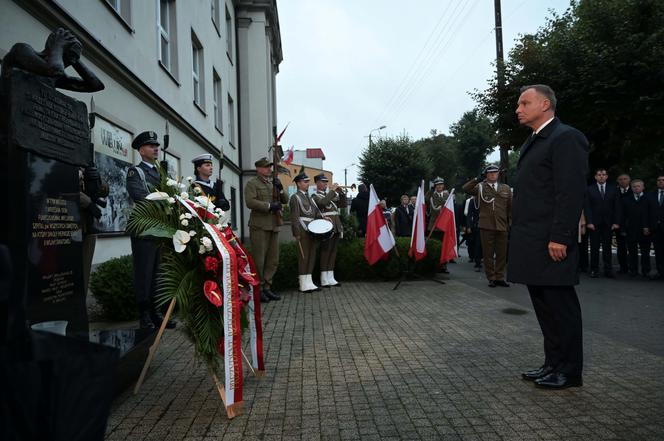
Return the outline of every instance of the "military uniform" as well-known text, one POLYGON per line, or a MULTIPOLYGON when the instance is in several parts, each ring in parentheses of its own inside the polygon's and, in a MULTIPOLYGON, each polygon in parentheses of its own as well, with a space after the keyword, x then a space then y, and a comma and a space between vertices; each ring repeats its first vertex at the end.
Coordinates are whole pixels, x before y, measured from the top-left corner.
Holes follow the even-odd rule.
MULTIPOLYGON (((507 241, 509 228, 511 221, 512 191, 508 185, 497 182, 492 185, 485 181, 480 183, 478 179, 474 178, 463 185, 464 191, 477 199, 479 206, 479 224, 485 272, 491 286, 508 286, 505 282, 505 270, 507 259, 507 241)), ((499 171, 498 167, 490 166, 484 171, 489 173, 499 171)))
MULTIPOLYGON (((260 176, 256 176, 247 182, 244 192, 245 205, 251 210, 249 221, 251 251, 261 283, 262 291, 270 298, 274 296, 273 300, 279 299, 271 290, 272 279, 277 270, 279 259, 279 246, 278 241, 279 227, 275 213, 280 208, 280 204, 284 204, 288 202, 287 196, 282 189, 279 193, 279 203, 273 202, 273 182, 260 176)), ((258 167, 266 167, 272 164, 267 158, 262 158, 254 164, 258 167)))
MULTIPOLYGON (((132 235, 130 239, 132 252, 133 264, 134 290, 139 311, 141 327, 148 328, 160 325, 163 317, 154 307, 154 297, 157 287, 156 279, 160 260, 159 246, 150 238, 137 237, 132 235)), ((134 203, 141 201, 160 184, 160 175, 155 165, 143 161, 127 170, 126 187, 130 197, 134 203)), ((132 147, 137 150, 142 146, 148 144, 159 145, 156 132, 143 132, 136 137, 132 143, 132 147)), ((174 327, 174 323, 169 321, 168 327, 174 327)))
MULTIPOLYGON (((211 199, 215 206, 227 212, 230 208, 230 204, 223 192, 223 184, 218 178, 214 183, 211 179, 205 180, 197 174, 195 174, 196 178, 191 185, 194 188, 200 188, 204 195, 211 199)), ((192 163, 194 164, 194 169, 205 163, 212 163, 212 154, 201 154, 192 159, 192 163)))
MULTIPOLYGON (((313 220, 320 217, 319 211, 314 205, 307 192, 298 189, 296 193, 291 196, 289 202, 292 233, 298 242, 298 270, 300 291, 305 292, 310 292, 320 289, 312 282, 312 274, 315 262, 317 243, 308 231, 308 224, 313 220)), ((293 178, 295 182, 303 181, 309 181, 309 177, 306 174, 302 173, 293 178)))
MULTIPOLYGON (((339 208, 345 208, 347 204, 345 193, 333 191, 318 191, 311 196, 312 200, 316 205, 320 211, 322 216, 332 222, 334 235, 329 239, 322 242, 320 246, 320 258, 321 286, 326 287, 337 286, 341 285, 334 279, 334 270, 338 245, 340 240, 343 236, 343 227, 340 216, 339 208)), ((319 174, 314 178, 316 182, 320 181, 327 182, 328 178, 323 174, 319 174)))
MULTIPOLYGON (((432 189, 426 198, 429 205, 430 212, 429 215, 428 230, 431 231, 434 227, 436 221, 442 209, 446 202, 449 195, 449 192, 445 190, 439 193, 432 189)), ((433 182, 434 187, 435 186, 440 184, 444 184, 444 180, 441 178, 436 178, 433 182)))

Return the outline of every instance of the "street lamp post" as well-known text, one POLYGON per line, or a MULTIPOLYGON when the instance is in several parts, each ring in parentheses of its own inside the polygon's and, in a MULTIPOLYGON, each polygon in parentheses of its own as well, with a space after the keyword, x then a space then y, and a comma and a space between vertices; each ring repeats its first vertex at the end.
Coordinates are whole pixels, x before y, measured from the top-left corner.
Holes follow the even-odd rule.
POLYGON ((379 131, 386 128, 386 126, 384 125, 382 125, 379 127, 371 130, 368 136, 369 138, 369 147, 373 146, 372 145, 372 133, 376 131, 379 131))

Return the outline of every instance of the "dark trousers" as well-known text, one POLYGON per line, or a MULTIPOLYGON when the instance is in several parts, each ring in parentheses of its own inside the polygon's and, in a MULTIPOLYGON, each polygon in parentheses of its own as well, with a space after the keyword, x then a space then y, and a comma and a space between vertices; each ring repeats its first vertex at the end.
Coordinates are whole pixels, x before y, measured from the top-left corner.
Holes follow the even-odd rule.
POLYGON ((655 231, 653 237, 653 243, 655 252, 656 260, 656 266, 658 274, 664 276, 664 225, 659 225, 655 231))
POLYGON ((621 273, 622 272, 627 272, 628 268, 627 249, 627 243, 626 236, 622 232, 622 230, 616 230, 617 255, 618 260, 621 273))
POLYGON ((639 252, 640 250, 641 269, 641 273, 645 275, 649 273, 651 269, 650 260, 650 239, 646 238, 634 239, 628 238, 627 242, 628 254, 628 268, 630 272, 638 273, 639 265, 638 266, 639 256, 639 252))
POLYGON ((474 237, 472 233, 466 233, 463 237, 466 241, 469 259, 469 260, 475 262, 475 258, 474 237))
POLYGON ((580 270, 585 271, 588 269, 589 263, 588 249, 589 241, 589 235, 587 231, 586 234, 581 235, 581 240, 579 243, 579 262, 578 266, 580 270))
POLYGON ((482 244, 480 232, 479 228, 474 228, 471 234, 473 238, 474 256, 475 267, 480 267, 482 262, 482 244))
POLYGON ((564 373, 570 376, 581 376, 583 365, 582 318, 580 305, 574 286, 539 286, 527 285, 530 296, 544 339, 545 365, 554 367, 556 371, 564 373))
POLYGON ((601 245, 602 251, 603 268, 605 272, 612 271, 612 262, 611 245, 612 231, 610 225, 602 224, 595 224, 595 230, 590 230, 590 247, 591 251, 590 266, 591 270, 597 271, 599 268, 599 250, 601 245))
POLYGON ((153 301, 157 286, 157 276, 160 259, 158 246, 153 240, 134 237, 132 235, 131 244, 133 263, 134 290, 138 306, 140 311, 144 311, 150 309, 154 306, 153 301))

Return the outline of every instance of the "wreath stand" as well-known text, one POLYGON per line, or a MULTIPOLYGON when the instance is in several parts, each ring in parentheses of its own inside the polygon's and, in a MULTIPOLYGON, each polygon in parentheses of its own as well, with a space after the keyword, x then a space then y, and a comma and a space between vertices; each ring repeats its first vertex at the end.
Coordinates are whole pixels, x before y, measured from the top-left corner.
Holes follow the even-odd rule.
MULTIPOLYGON (((154 342, 149 349, 149 353, 133 392, 136 396, 145 379, 149 367, 157 351, 162 336, 165 330, 167 322, 172 314, 176 301, 174 297, 170 303, 154 342)), ((227 406, 225 398, 225 389, 222 383, 217 376, 215 372, 210 369, 210 374, 221 399, 224 404, 228 418, 232 419, 242 413, 242 409, 234 406, 227 406)), ((242 356, 255 377, 262 377, 264 373, 255 370, 242 349, 242 356)))
MULTIPOLYGON (((410 255, 406 261, 405 270, 402 266, 400 261, 399 279, 395 285, 392 290, 397 290, 400 285, 403 281, 415 280, 422 281, 430 281, 435 282, 441 284, 446 284, 443 280, 432 277, 425 277, 415 272, 415 267, 418 262, 412 262, 410 255)), ((434 230, 432 230, 426 239, 427 242, 432 236, 434 230)), ((398 251, 396 256, 399 256, 398 251)))

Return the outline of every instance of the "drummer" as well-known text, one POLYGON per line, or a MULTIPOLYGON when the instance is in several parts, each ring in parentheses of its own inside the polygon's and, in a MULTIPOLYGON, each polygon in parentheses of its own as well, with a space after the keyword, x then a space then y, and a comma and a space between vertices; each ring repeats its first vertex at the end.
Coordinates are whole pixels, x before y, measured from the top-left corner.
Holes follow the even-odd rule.
POLYGON ((317 241, 312 237, 308 231, 308 226, 310 222, 316 218, 321 218, 319 210, 316 209, 308 195, 308 191, 310 179, 303 171, 293 178, 298 190, 290 197, 289 204, 292 229, 293 235, 297 243, 299 291, 307 293, 321 289, 312 282, 312 274, 315 262, 317 241))
POLYGON ((321 286, 325 287, 340 286, 340 283, 335 280, 334 275, 334 269, 338 245, 340 240, 343 236, 343 228, 340 216, 339 208, 346 208, 346 195, 338 184, 334 183, 327 190, 329 179, 322 173, 315 176, 314 180, 316 184, 317 190, 311 197, 324 218, 332 222, 334 227, 334 235, 329 239, 322 242, 320 246, 320 256, 321 286))

